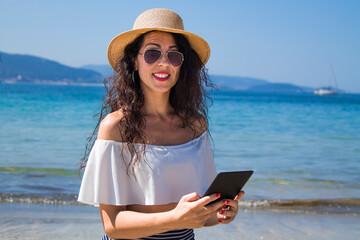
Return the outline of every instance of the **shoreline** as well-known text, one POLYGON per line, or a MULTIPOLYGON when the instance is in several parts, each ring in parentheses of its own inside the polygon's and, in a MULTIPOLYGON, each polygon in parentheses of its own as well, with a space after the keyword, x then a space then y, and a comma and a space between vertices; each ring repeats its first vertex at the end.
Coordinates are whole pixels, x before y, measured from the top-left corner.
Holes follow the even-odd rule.
MULTIPOLYGON (((262 199, 244 199, 239 202, 239 209, 244 211, 249 210, 258 211, 258 210, 274 212, 292 213, 313 214, 347 215, 352 216, 360 216, 360 198, 336 198, 332 199, 280 199, 276 200, 262 199)), ((5 193, 0 193, 0 203, 17 204, 59 205, 70 206, 88 206, 77 201, 78 195, 76 194, 72 194, 58 193, 45 195, 39 194, 27 194, 5 193)))
MULTIPOLYGON (((230 225, 218 225, 214 227, 195 229, 196 240, 209 239, 323 239, 360 239, 360 230, 358 227, 360 223, 360 216, 324 214, 311 214, 267 211, 263 210, 239 209, 238 217, 230 225)), ((98 208, 92 206, 80 205, 58 205, 15 203, 0 203, 0 239, 8 240, 13 239, 39 239, 43 238, 56 240, 65 239, 101 239, 104 233, 102 227, 98 208)))
MULTIPOLYGON (((28 81, 20 81, 13 79, 0 79, 0 84, 16 84, 20 85, 23 84, 42 85, 65 86, 74 86, 97 87, 104 87, 104 83, 105 78, 109 77, 111 74, 107 76, 103 76, 102 81, 100 82, 87 82, 65 81, 48 80, 28 81)), ((281 93, 286 94, 306 95, 319 96, 312 93, 317 89, 322 87, 310 87, 311 91, 304 89, 300 91, 298 90, 294 91, 292 90, 282 91, 276 91, 268 90, 264 91, 260 90, 256 91, 250 90, 247 88, 240 87, 230 88, 226 86, 220 86, 216 91, 230 91, 247 92, 268 93, 273 94, 277 94, 281 93)), ((360 92, 352 92, 348 90, 340 90, 337 95, 360 95, 360 92)), ((329 96, 328 94, 323 96, 329 96)), ((276 84, 275 82, 271 84, 276 84)))

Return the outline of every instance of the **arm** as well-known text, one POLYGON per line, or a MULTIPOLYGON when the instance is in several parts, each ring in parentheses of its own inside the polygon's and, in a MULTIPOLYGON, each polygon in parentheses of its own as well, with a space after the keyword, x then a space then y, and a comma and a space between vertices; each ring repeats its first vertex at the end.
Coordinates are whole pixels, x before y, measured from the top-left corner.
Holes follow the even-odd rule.
POLYGON ((171 216, 168 212, 158 213, 143 213, 132 211, 126 210, 126 206, 118 206, 106 205, 100 204, 100 213, 103 225, 105 232, 109 237, 113 239, 120 238, 132 239, 133 238, 138 238, 155 234, 168 231, 171 229, 171 216))
POLYGON ((186 229, 202 227, 211 216, 215 215, 223 205, 222 201, 206 206, 204 206, 220 197, 215 194, 200 199, 200 197, 195 193, 194 193, 183 196, 175 209, 166 212, 150 213, 144 213, 127 210, 125 206, 100 205, 100 212, 104 228, 107 235, 111 238, 128 238, 128 239, 145 237, 175 229, 179 229, 186 228, 186 229))

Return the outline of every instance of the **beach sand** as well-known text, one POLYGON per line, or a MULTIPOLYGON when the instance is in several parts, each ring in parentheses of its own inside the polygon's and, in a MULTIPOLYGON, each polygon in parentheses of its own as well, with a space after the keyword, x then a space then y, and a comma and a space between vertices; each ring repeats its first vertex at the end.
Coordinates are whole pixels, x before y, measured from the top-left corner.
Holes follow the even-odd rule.
MULTIPOLYGON (((214 239, 328 239, 360 239, 360 216, 356 216, 332 214, 311 214, 279 212, 275 212, 259 210, 240 210, 238 217, 232 224, 199 229, 195 230, 197 240, 214 239)), ((64 239, 70 240, 75 239, 100 239, 103 235, 103 231, 99 215, 99 209, 91 206, 75 205, 50 205, 32 204, 0 203, 0 240, 21 239, 47 239, 51 240, 64 239)))

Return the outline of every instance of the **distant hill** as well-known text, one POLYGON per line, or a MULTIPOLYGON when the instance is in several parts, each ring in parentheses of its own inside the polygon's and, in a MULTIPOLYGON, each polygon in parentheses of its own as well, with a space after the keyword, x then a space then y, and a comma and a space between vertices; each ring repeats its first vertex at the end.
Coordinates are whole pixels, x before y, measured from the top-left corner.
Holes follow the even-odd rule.
MULTIPOLYGON (((216 86, 220 89, 229 89, 242 90, 246 90, 254 86, 258 85, 267 84, 271 84, 268 81, 261 79, 246 77, 233 76, 215 75, 210 75, 210 78, 216 86)), ((83 68, 99 72, 100 73, 104 76, 108 76, 112 74, 114 72, 113 71, 110 65, 86 65, 81 67, 83 68)))
MULTIPOLYGON (((0 52, 0 81, 10 82, 55 83, 64 84, 69 83, 75 84, 88 83, 96 84, 103 82, 104 77, 110 76, 113 72, 113 71, 109 64, 105 65, 96 65, 92 64, 77 68, 66 66, 57 62, 42 58, 29 55, 11 54, 0 52)), ((210 78, 219 89, 225 89, 268 92, 310 92, 314 90, 312 88, 296 86, 292 84, 276 83, 272 83, 263 79, 247 77, 232 76, 214 75, 210 75, 210 78)))
POLYGON ((246 89, 250 91, 263 92, 305 92, 308 91, 298 86, 292 84, 280 83, 268 83, 266 84, 256 85, 251 87, 248 89, 246 89))
POLYGON ((102 82, 103 76, 99 73, 91 70, 79 68, 75 68, 63 65, 57 62, 42 58, 29 55, 11 54, 0 52, 0 81, 17 82, 27 82, 50 83, 98 83, 102 82))

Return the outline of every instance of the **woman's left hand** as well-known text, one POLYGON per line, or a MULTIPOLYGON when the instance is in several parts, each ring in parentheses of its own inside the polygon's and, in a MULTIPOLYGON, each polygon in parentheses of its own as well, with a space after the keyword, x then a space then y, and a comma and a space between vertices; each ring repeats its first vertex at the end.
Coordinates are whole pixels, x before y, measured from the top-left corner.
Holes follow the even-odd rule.
POLYGON ((217 213, 218 222, 222 224, 228 224, 234 220, 238 212, 238 201, 244 196, 244 192, 242 190, 233 200, 229 199, 227 199, 223 200, 224 204, 223 208, 217 213))

